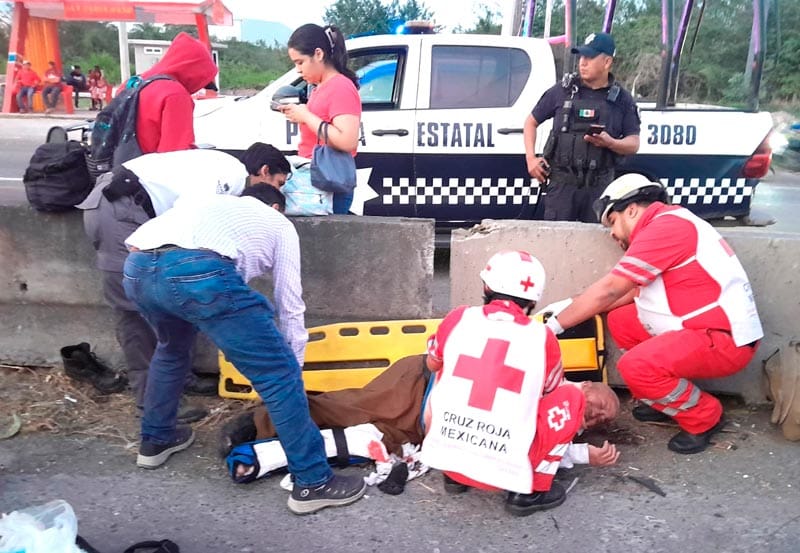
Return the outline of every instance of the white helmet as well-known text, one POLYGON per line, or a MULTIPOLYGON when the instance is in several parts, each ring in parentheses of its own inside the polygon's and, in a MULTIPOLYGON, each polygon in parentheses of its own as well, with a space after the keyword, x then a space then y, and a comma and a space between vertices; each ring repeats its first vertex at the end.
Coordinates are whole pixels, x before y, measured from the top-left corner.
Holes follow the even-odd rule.
POLYGON ((542 295, 546 279, 545 271, 541 263, 529 253, 524 251, 509 251, 498 252, 490 258, 486 266, 480 273, 481 278, 488 288, 495 292, 532 301, 539 301, 542 295))
POLYGON ((668 204, 669 200, 666 190, 660 183, 651 181, 643 175, 636 173, 628 173, 617 178, 609 184, 598 199, 593 203, 593 209, 598 218, 599 222, 606 226, 609 226, 608 215, 616 204, 621 210, 627 205, 635 201, 660 201, 668 204))

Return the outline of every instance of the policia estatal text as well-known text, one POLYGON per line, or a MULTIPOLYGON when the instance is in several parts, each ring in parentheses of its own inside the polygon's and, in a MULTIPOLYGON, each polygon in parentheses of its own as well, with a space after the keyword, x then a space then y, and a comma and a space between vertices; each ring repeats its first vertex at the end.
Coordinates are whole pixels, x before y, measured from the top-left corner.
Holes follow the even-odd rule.
POLYGON ((566 75, 563 81, 546 91, 524 123, 524 138, 528 173, 542 183, 547 183, 539 200, 544 202, 543 219, 548 220, 568 220, 588 222, 598 222, 591 206, 601 192, 615 177, 615 168, 623 156, 635 154, 639 147, 640 121, 636 104, 631 95, 616 82, 610 71, 615 51, 614 39, 607 32, 588 35, 584 45, 571 50, 580 56, 579 75, 566 75), (553 127, 544 149, 544 159, 536 156, 534 149, 538 125, 553 117, 553 127))

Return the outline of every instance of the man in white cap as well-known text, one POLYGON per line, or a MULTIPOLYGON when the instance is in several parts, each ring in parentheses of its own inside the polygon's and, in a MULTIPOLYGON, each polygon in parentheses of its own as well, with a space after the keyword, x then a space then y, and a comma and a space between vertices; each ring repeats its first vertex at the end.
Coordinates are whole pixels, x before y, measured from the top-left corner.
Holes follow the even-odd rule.
POLYGON ((698 453, 707 448, 713 435, 724 427, 723 409, 720 401, 699 388, 691 379, 727 377, 744 368, 752 359, 763 333, 748 277, 732 249, 712 226, 682 207, 669 205, 667 194, 662 185, 639 174, 625 174, 611 183, 595 203, 596 215, 625 253, 612 270, 575 298, 544 309, 553 313, 546 324, 557 334, 599 313, 608 312, 607 324, 614 340, 625 352, 616 367, 634 397, 643 402, 632 411, 639 421, 667 421, 673 418, 682 429, 668 442, 669 450, 683 454, 698 453))
POLYGON ((610 71, 616 51, 613 37, 607 33, 591 33, 583 45, 572 49, 572 53, 579 55, 579 75, 567 74, 562 81, 545 92, 524 122, 524 140, 528 173, 545 186, 539 201, 544 203, 543 219, 548 220, 567 220, 589 222, 597 222, 591 206, 604 187, 614 179, 616 166, 622 157, 636 153, 639 147, 640 121, 636 104, 632 97, 614 78, 610 71), (552 117, 553 126, 544 149, 543 157, 537 157, 535 148, 538 126, 552 117))
POLYGON ((434 380, 425 409, 425 437, 422 448, 422 460, 427 465, 444 471, 445 489, 448 493, 460 493, 471 487, 508 492, 504 509, 516 516, 525 516, 537 511, 556 507, 565 501, 565 489, 553 479, 565 455, 573 461, 602 466, 614 464, 619 455, 614 445, 605 442, 601 448, 579 443, 570 448, 573 437, 581 430, 614 419, 618 409, 618 398, 608 386, 595 382, 570 383, 564 381, 559 344, 554 334, 541 323, 528 316, 541 296, 545 280, 545 272, 540 262, 526 251, 504 251, 493 255, 480 275, 484 285, 484 306, 461 306, 448 314, 429 341, 427 365, 434 373, 434 380))

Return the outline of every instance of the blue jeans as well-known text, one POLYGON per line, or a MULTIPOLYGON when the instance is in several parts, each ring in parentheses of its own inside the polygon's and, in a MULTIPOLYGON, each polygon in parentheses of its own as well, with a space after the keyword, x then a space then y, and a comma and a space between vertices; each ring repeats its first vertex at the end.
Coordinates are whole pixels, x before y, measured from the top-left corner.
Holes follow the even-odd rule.
POLYGON ((190 350, 198 329, 208 335, 243 375, 248 378, 267 408, 287 457, 289 468, 299 486, 315 486, 327 482, 333 474, 327 461, 322 438, 318 428, 311 419, 300 368, 292 351, 274 323, 274 308, 265 297, 247 286, 236 270, 233 261, 208 250, 188 250, 177 248, 156 252, 133 252, 126 259, 123 285, 126 293, 154 329, 159 341, 150 365, 145 395, 141 440, 164 444, 173 437, 180 396, 190 368, 190 350))
POLYGON ((42 97, 46 108, 53 109, 57 106, 59 97, 61 93, 61 86, 59 83, 58 85, 50 86, 45 87, 42 92, 42 97))
POLYGON ((32 111, 33 107, 33 96, 35 91, 35 87, 31 87, 21 86, 18 92, 17 97, 17 105, 20 112, 25 111, 32 111), (22 102, 25 98, 26 103, 22 102))
POLYGON ((354 198, 354 194, 352 192, 348 194, 333 193, 333 197, 332 208, 333 214, 348 214, 354 198))

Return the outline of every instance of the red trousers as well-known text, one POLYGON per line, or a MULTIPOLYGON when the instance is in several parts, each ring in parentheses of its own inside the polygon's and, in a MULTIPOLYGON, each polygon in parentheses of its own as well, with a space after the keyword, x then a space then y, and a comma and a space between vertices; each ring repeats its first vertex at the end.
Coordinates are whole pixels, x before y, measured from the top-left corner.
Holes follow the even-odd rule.
POLYGON ((730 334, 724 331, 687 329, 672 331, 653 337, 646 331, 637 318, 636 306, 632 303, 608 312, 607 323, 613 339, 620 348, 626 351, 618 362, 617 369, 634 397, 674 418, 681 428, 692 434, 702 433, 714 426, 722 415, 722 404, 713 396, 703 391, 688 379, 727 377, 736 373, 749 363, 756 350, 755 346, 736 346, 730 334))
MULTIPOLYGON (((529 457, 533 471, 533 492, 549 491, 561 460, 572 440, 582 425, 585 403, 583 393, 578 387, 570 385, 562 385, 541 398, 538 408, 536 433, 529 451, 529 457)), ((498 489, 455 472, 445 471, 446 475, 458 482, 473 487, 493 491, 498 489)))

